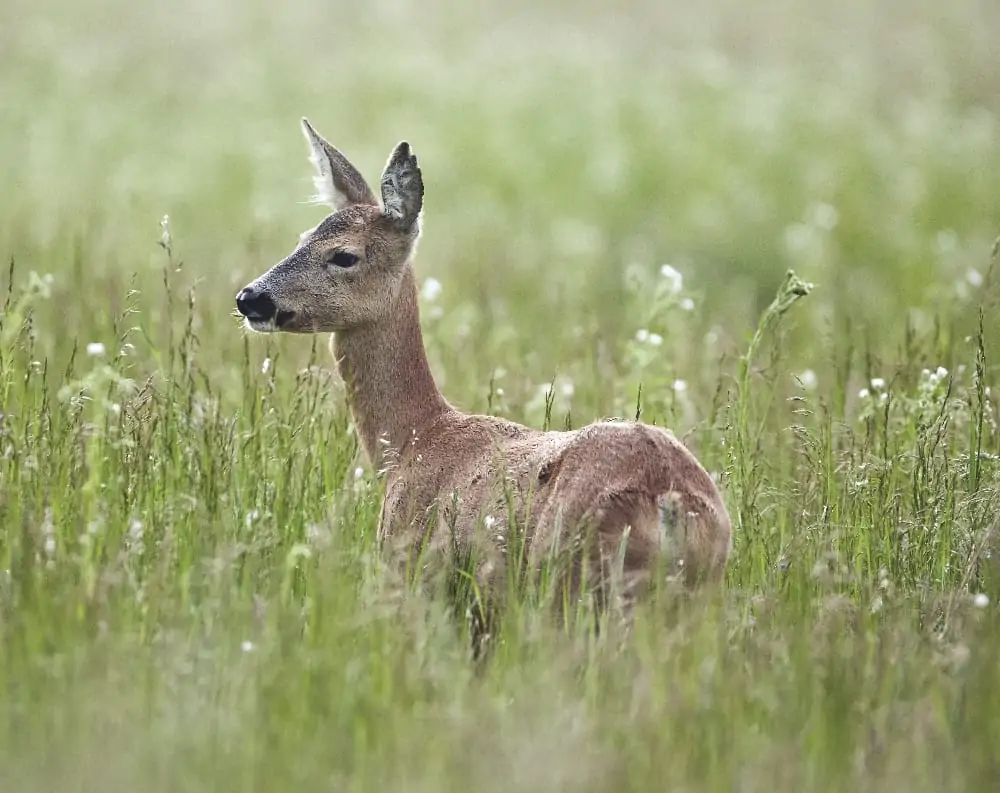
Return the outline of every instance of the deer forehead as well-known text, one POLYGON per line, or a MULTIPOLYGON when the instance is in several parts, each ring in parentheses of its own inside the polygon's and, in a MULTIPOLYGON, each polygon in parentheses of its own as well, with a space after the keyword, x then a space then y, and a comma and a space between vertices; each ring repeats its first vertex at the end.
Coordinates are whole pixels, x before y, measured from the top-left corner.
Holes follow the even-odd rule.
POLYGON ((304 231, 299 235, 297 248, 302 248, 311 242, 338 241, 356 241, 358 237, 369 230, 368 220, 362 215, 355 214, 336 213, 327 217, 317 225, 304 231))

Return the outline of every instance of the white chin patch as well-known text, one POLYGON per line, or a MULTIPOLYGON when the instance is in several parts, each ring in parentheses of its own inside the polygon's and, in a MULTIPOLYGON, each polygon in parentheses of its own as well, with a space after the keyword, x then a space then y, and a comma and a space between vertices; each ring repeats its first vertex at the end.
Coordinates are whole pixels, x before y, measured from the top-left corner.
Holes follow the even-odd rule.
POLYGON ((258 320, 246 318, 245 321, 246 326, 252 331, 260 333, 270 333, 275 332, 276 328, 273 320, 258 320))

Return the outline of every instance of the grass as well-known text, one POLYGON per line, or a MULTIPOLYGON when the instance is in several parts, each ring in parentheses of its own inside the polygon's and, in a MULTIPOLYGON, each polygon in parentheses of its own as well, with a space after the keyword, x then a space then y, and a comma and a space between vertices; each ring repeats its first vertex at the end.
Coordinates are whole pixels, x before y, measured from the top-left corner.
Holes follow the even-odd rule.
POLYGON ((47 3, 10 11, 1 29, 0 254, 10 262, 0 328, 0 787, 20 791, 419 790, 992 791, 1000 720, 997 520, 1000 489, 996 235, 1000 232, 997 10, 991 2, 793 3, 617 4, 495 4, 374 2, 343 8, 303 1, 279 12, 264 3, 47 3), (665 591, 640 614, 632 634, 559 631, 530 600, 511 602, 492 661, 478 670, 446 597, 400 578, 373 541, 381 488, 362 458, 323 339, 247 337, 231 314, 235 291, 280 258, 319 214, 304 205, 310 174, 296 120, 305 113, 373 178, 398 138, 412 141, 427 182, 425 229, 418 260, 427 348, 443 391, 459 406, 537 424, 578 426, 601 415, 635 416, 674 427, 719 478, 737 529, 733 562, 721 591, 683 600, 665 591), (795 295, 788 269, 813 288, 795 295))

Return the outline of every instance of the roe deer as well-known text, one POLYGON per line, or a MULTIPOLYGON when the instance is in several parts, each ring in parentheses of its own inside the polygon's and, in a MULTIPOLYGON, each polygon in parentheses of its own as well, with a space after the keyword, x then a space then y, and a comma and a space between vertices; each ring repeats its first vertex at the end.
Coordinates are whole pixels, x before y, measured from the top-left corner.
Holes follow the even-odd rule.
POLYGON ((381 202, 349 159, 301 119, 317 176, 318 200, 335 210, 315 227, 302 233, 293 252, 239 292, 235 303, 247 326, 257 332, 332 333, 331 345, 364 453, 386 484, 379 522, 379 541, 393 540, 408 548, 476 550, 484 555, 473 574, 482 592, 501 597, 508 563, 514 563, 511 531, 519 526, 523 543, 517 561, 536 571, 554 549, 569 549, 566 581, 572 598, 584 594, 584 575, 594 582, 598 603, 606 602, 609 580, 621 582, 621 599, 627 609, 651 581, 662 561, 684 584, 720 579, 732 549, 730 520, 715 483, 693 454, 667 430, 641 423, 603 420, 573 431, 541 431, 495 417, 465 414, 451 405, 438 390, 425 354, 418 312, 418 293, 412 263, 421 227, 424 186, 416 158, 405 140, 394 147, 380 180, 381 202), (584 550, 584 532, 594 541, 584 550))

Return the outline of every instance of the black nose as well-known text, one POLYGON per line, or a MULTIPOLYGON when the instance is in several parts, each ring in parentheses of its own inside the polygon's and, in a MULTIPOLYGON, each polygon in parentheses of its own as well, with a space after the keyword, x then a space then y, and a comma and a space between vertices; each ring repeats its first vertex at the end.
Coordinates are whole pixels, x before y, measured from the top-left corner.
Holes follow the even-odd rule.
POLYGON ((251 287, 245 287, 236 297, 237 308, 242 315, 249 319, 266 321, 274 318, 276 311, 276 305, 270 296, 265 292, 259 292, 251 287))

